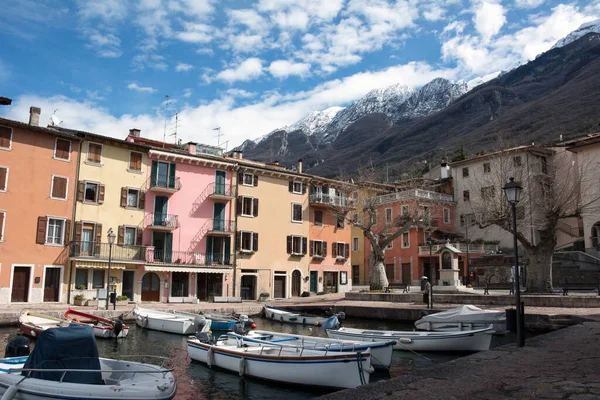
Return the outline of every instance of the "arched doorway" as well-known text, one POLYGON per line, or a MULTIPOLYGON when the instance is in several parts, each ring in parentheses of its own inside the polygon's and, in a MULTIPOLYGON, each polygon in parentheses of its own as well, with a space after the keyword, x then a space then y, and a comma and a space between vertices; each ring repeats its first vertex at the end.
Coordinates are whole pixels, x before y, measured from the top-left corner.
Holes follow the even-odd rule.
POLYGON ((292 296, 298 297, 301 293, 301 275, 300 271, 296 270, 294 270, 292 274, 292 296))
POLYGON ((592 227, 591 234, 591 247, 600 250, 600 222, 596 222, 592 227))
POLYGON ((160 301, 160 277, 155 273, 152 272, 145 274, 142 280, 142 286, 141 301, 153 301, 157 302, 160 301))

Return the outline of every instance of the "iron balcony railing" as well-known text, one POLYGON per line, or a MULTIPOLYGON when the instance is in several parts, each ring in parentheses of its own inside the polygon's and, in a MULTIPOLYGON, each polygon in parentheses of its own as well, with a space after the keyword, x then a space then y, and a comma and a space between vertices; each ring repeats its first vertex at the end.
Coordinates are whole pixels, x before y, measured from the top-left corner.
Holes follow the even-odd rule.
POLYGON ((235 231, 235 221, 231 220, 213 219, 209 220, 205 223, 205 227, 208 232, 218 232, 227 233, 235 231))
POLYGON ((420 189, 412 189, 404 191, 401 192, 391 193, 384 195, 379 196, 374 199, 374 204, 383 204, 392 203, 401 200, 411 199, 415 198, 449 202, 453 202, 453 196, 451 195, 436 192, 420 189))
POLYGON ((157 249, 149 246, 146 251, 146 255, 145 262, 149 264, 160 265, 181 265, 204 266, 213 266, 217 265, 228 266, 232 266, 233 254, 211 253, 204 253, 184 251, 166 251, 161 249, 157 249))
POLYGON ((178 220, 178 216, 169 214, 157 213, 151 213, 146 216, 146 225, 148 226, 161 228, 168 229, 176 229, 179 225, 178 220))
POLYGON ((335 206, 344 207, 348 207, 352 206, 353 202, 352 198, 347 196, 341 195, 332 195, 321 193, 314 193, 310 195, 309 199, 311 203, 328 205, 335 206))
POLYGON ((176 177, 168 176, 169 177, 161 176, 151 176, 149 180, 149 185, 147 186, 151 189, 155 188, 162 189, 177 191, 181 189, 180 177, 176 177))
POLYGON ((225 183, 218 183, 214 182, 209 184, 207 188, 209 196, 216 196, 233 197, 235 196, 233 187, 232 186, 225 183))
MULTIPOLYGON (((108 261, 110 250, 110 244, 106 243, 87 241, 73 241, 69 243, 69 257, 74 258, 88 258, 108 261)), ((113 244, 112 249, 111 260, 116 261, 145 261, 145 246, 134 246, 117 244, 113 244)))
MULTIPOLYGON (((471 253, 496 253, 498 250, 498 245, 494 244, 471 244, 471 242, 468 246, 468 251, 471 253)), ((467 243, 449 243, 450 246, 452 246, 462 252, 467 252, 467 243)), ((419 245, 419 255, 429 255, 430 249, 429 245, 419 245)), ((441 244, 435 244, 431 246, 431 251, 435 253, 444 247, 445 243, 441 244)))

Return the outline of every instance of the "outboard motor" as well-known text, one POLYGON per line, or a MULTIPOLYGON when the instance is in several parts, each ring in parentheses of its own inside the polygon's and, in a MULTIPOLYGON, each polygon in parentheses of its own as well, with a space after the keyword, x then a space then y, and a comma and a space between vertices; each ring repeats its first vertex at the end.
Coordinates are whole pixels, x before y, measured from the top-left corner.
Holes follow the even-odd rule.
MULTIPOLYGON (((196 334, 197 334, 203 331, 207 323, 207 322, 206 318, 202 315, 196 315, 194 319, 194 323, 196 334)), ((199 338, 198 334, 196 336, 199 338)))
POLYGON ((235 324, 233 328, 233 332, 239 335, 245 335, 244 327, 242 324, 238 323, 236 324, 235 324))
POLYGON ((5 353, 4 357, 13 357, 28 356, 30 353, 29 341, 26 337, 21 335, 17 335, 9 340, 5 348, 5 353))
POLYGON ((212 341, 212 336, 210 333, 206 332, 201 332, 197 334, 196 333, 196 337, 200 342, 205 343, 211 344, 213 340, 212 341))
POLYGON ((419 313, 418 319, 420 319, 424 317, 424 316, 431 315, 429 314, 431 313, 426 310, 421 310, 419 313))
POLYGON ((341 326, 340 319, 339 321, 337 314, 333 316, 329 317, 321 327, 325 330, 332 330, 337 329, 341 326))
POLYGON ((114 324, 113 329, 113 333, 115 334, 115 338, 118 338, 123 329, 123 322, 119 319, 117 319, 114 324))

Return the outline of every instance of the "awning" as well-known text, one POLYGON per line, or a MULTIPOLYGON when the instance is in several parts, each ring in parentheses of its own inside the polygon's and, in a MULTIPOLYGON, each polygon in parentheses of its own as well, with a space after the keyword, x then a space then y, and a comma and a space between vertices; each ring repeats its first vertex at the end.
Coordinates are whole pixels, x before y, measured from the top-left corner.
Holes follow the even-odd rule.
MULTIPOLYGON (((104 269, 108 269, 108 262, 103 262, 83 261, 76 261, 75 266, 77 268, 83 268, 90 269, 88 268, 104 269)), ((118 263, 111 262, 111 269, 124 269, 126 268, 126 264, 118 263)))
POLYGON ((183 266, 145 266, 145 271, 152 272, 177 272, 200 273, 231 273, 233 269, 229 268, 221 268, 223 269, 209 268, 189 267, 183 266))

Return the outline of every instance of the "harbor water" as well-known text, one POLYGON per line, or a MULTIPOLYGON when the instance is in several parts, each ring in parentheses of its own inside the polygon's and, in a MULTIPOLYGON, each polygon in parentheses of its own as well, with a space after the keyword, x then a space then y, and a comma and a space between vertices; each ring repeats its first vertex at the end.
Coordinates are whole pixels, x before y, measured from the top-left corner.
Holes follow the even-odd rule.
MULTIPOLYGON (((326 389, 317 389, 301 386, 292 386, 279 383, 267 382, 247 377, 243 379, 236 374, 221 370, 208 368, 205 364, 190 360, 187 354, 186 336, 172 334, 142 329, 129 322, 130 330, 128 337, 124 339, 97 339, 100 357, 117 358, 121 356, 142 355, 149 355, 166 357, 172 360, 178 387, 176 399, 216 400, 251 399, 281 399, 292 400, 313 398, 331 391, 326 389)), ((464 353, 416 353, 395 351, 393 355, 393 363, 390 372, 377 372, 371 376, 371 382, 401 375, 411 371, 429 367, 434 364, 446 362, 465 355, 464 353)), ((257 329, 316 336, 326 336, 321 328, 287 324, 260 318, 254 318, 257 329)), ((413 330, 412 323, 386 321, 346 319, 343 326, 359 328, 387 330, 413 330)), ((5 345, 9 337, 17 334, 17 327, 13 328, 0 328, 0 335, 5 345)), ((510 335, 495 337, 492 342, 493 347, 514 341, 514 336, 510 335)))

